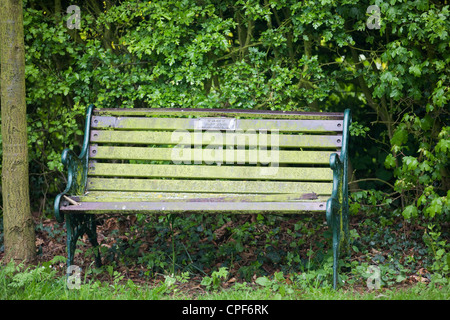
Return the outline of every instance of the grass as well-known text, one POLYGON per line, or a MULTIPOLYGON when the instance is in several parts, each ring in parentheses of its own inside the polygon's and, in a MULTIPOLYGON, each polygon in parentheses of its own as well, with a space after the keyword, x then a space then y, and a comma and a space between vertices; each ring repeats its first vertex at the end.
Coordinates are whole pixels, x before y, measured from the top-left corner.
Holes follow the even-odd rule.
POLYGON ((258 278, 253 284, 236 282, 224 289, 225 277, 219 278, 213 273, 211 278, 205 276, 201 281, 188 279, 187 275, 166 276, 165 280, 153 285, 146 284, 137 284, 115 271, 109 270, 106 275, 107 279, 101 280, 88 279, 85 275, 78 283, 72 282, 76 288, 68 289, 67 278, 58 273, 51 265, 53 261, 37 266, 27 267, 10 263, 0 267, 0 300, 7 300, 281 300, 446 300, 450 299, 450 281, 441 279, 439 284, 431 282, 427 284, 419 283, 405 287, 393 287, 370 291, 366 288, 349 286, 334 290, 328 286, 320 287, 310 285, 300 281, 284 282, 282 275, 278 274, 272 279, 264 277, 258 278), (194 291, 187 288, 199 288, 194 291), (214 285, 201 285, 207 283, 214 285))

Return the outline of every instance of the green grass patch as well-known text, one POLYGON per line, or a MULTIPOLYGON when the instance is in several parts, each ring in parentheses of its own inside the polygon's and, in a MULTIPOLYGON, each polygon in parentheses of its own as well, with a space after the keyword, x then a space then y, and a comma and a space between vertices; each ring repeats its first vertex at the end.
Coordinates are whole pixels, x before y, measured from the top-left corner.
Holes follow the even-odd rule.
POLYGON ((448 300, 450 296, 450 280, 437 276, 428 283, 418 283, 410 286, 382 288, 378 290, 372 290, 362 287, 343 286, 338 290, 334 290, 328 285, 316 286, 314 281, 308 281, 300 275, 285 275, 281 272, 275 273, 273 277, 259 277, 251 282, 243 282, 231 281, 226 268, 222 268, 202 278, 190 279, 188 273, 171 276, 166 274, 161 281, 148 281, 144 283, 137 283, 111 268, 104 268, 102 273, 104 280, 88 278, 87 274, 93 273, 80 274, 78 280, 72 276, 68 278, 51 265, 59 263, 62 257, 56 257, 52 261, 35 266, 26 267, 22 264, 17 265, 11 262, 0 267, 0 300, 7 300, 183 300, 395 300, 448 300))

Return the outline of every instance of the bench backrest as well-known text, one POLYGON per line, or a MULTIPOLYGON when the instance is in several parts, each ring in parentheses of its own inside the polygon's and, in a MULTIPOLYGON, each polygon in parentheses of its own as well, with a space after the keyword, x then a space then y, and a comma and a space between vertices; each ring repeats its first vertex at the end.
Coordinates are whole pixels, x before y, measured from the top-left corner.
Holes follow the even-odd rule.
POLYGON ((94 109, 91 121, 87 190, 95 191, 213 193, 223 196, 228 194, 263 195, 314 193, 320 196, 330 196, 332 189, 333 175, 330 166, 330 154, 341 151, 343 138, 343 113, 316 113, 194 109, 94 109))

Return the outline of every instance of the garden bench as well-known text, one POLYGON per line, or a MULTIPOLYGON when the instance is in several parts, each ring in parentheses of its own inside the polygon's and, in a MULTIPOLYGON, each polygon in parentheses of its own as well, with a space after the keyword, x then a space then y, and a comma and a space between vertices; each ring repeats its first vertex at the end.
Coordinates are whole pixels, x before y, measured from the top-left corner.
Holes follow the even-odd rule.
MULTIPOLYGON (((339 247, 347 237, 348 211, 348 195, 347 170, 349 127, 351 119, 350 110, 340 113, 322 113, 212 109, 121 109, 94 108, 91 104, 86 113, 84 141, 79 155, 66 148, 62 154, 62 162, 68 171, 67 185, 64 191, 56 197, 54 207, 56 219, 60 222, 66 221, 67 232, 68 266, 73 264, 75 248, 78 237, 86 233, 93 246, 98 246, 96 235, 95 214, 128 213, 283 213, 287 214, 308 213, 325 213, 327 224, 332 231, 333 269, 333 284, 336 288, 339 247)), ((100 265, 100 258, 98 254, 95 261, 100 265)))

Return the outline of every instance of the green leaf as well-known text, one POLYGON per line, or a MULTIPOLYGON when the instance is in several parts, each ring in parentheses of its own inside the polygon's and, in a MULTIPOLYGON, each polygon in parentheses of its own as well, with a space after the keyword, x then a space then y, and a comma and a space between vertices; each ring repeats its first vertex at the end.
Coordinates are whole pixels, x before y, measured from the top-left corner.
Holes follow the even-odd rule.
POLYGON ((436 259, 440 259, 445 253, 445 249, 441 249, 443 248, 439 249, 436 251, 436 259))
POLYGON ((392 154, 388 154, 386 157, 384 164, 387 169, 394 168, 395 166, 395 159, 393 155, 392 154))
POLYGON ((430 171, 431 169, 430 164, 429 166, 428 161, 425 161, 420 164, 419 165, 419 169, 423 171, 430 171))
POLYGON ((442 200, 439 196, 438 198, 433 199, 430 204, 431 205, 427 207, 425 211, 429 217, 433 218, 436 214, 441 214, 442 212, 442 206, 443 208, 442 200))
POLYGON ((275 280, 281 282, 283 282, 285 280, 284 277, 283 272, 279 271, 281 272, 275 272, 274 277, 275 280))
POLYGON ((391 145, 395 145, 400 146, 407 142, 408 138, 408 131, 406 130, 406 126, 405 124, 401 124, 397 129, 394 134, 391 140, 391 145))
POLYGON ((433 118, 428 115, 425 116, 425 117, 420 120, 420 125, 423 130, 427 131, 432 127, 433 123, 433 118))
POLYGON ((268 279, 268 278, 264 276, 265 277, 259 277, 254 281, 258 284, 265 287, 271 285, 272 281, 268 279))
POLYGON ((447 153, 450 149, 450 140, 442 139, 436 144, 435 150, 438 152, 440 152, 447 153))
POLYGON ((212 283, 212 278, 207 276, 206 276, 202 279, 201 284, 201 285, 208 286, 210 286, 212 283))
POLYGON ((406 166, 408 170, 412 171, 416 169, 417 168, 419 164, 418 160, 414 157, 410 156, 407 156, 403 158, 403 162, 406 166))
POLYGON ((402 275, 398 275, 396 278, 396 282, 401 282, 405 280, 406 278, 406 277, 402 275))
POLYGON ((418 77, 421 75, 421 71, 420 66, 416 65, 409 67, 409 72, 415 76, 418 77))
POLYGON ((418 212, 417 207, 413 205, 409 205, 403 210, 402 215, 403 215, 405 219, 411 219, 411 217, 416 217, 418 216, 418 212))
POLYGON ((417 206, 419 206, 423 203, 422 202, 426 201, 426 197, 425 194, 423 194, 418 198, 417 202, 417 206))

